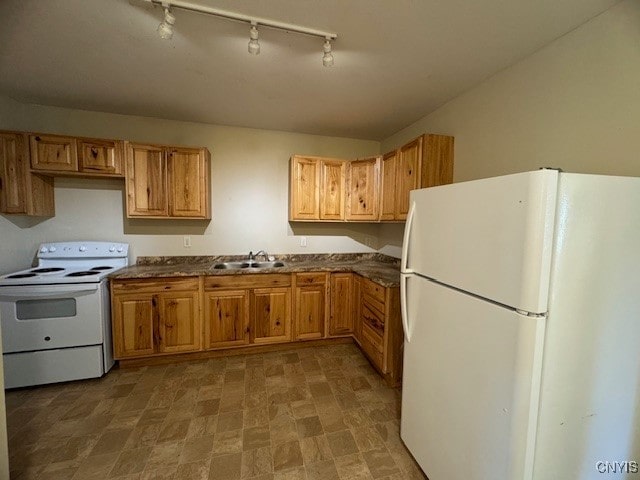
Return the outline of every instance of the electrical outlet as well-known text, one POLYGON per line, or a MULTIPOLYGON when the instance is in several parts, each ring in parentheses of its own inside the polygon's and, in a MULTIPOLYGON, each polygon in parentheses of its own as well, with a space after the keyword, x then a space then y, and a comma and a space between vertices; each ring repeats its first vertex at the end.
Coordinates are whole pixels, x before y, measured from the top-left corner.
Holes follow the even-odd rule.
POLYGON ((307 247, 307 237, 303 236, 301 237, 300 238, 300 246, 303 247, 307 247))
POLYGON ((184 236, 183 239, 183 247, 186 248, 191 248, 192 244, 191 243, 191 237, 189 236, 184 236))

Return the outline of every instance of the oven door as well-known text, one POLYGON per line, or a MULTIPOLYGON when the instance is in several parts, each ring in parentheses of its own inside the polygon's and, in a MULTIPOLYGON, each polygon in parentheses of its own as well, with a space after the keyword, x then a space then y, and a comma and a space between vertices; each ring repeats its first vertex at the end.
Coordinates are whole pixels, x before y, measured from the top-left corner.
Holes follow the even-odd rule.
POLYGON ((99 292, 100 284, 63 284, 59 285, 0 286, 0 316, 2 324, 2 344, 4 353, 23 352, 86 345, 101 344, 103 337, 101 313, 102 309, 102 297, 99 292))

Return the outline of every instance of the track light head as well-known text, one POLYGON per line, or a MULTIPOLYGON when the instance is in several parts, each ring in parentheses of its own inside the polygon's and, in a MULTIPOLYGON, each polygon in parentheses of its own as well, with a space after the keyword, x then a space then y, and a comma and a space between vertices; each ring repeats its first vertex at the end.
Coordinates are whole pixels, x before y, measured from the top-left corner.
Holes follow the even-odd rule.
POLYGON ((170 40, 173 35, 173 25, 175 24, 176 18, 171 12, 169 8, 165 7, 164 10, 164 19, 159 25, 157 29, 159 37, 163 39, 170 40))
POLYGON ((334 59, 332 53, 331 38, 327 37, 324 44, 323 49, 323 56, 322 60, 324 68, 325 67, 329 67, 334 65, 334 59))
POLYGON ((259 34, 257 27, 257 24, 252 22, 250 30, 250 40, 248 44, 248 51, 250 54, 257 55, 260 53, 259 34))

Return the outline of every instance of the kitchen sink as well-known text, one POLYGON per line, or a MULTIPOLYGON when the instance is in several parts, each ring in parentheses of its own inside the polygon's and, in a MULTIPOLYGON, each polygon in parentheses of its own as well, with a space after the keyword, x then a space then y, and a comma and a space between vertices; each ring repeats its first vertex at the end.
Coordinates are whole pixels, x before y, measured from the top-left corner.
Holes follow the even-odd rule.
POLYGON ((283 267, 286 265, 280 261, 268 261, 263 262, 247 261, 242 261, 240 262, 226 262, 215 264, 213 268, 216 269, 253 269, 276 268, 283 267))

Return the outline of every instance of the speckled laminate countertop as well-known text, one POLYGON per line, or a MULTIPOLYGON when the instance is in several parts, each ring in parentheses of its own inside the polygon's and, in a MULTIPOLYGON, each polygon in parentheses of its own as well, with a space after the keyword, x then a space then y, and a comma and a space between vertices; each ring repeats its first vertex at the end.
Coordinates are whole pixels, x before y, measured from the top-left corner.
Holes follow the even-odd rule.
POLYGON ((285 267, 254 269, 214 269, 215 264, 225 262, 246 260, 246 256, 183 256, 161 257, 139 257, 136 264, 117 271, 110 275, 110 279, 135 279, 145 278, 224 275, 313 272, 354 272, 386 287, 399 287, 400 280, 399 259, 375 253, 357 254, 318 254, 296 255, 275 255, 276 259, 285 263, 285 267))

